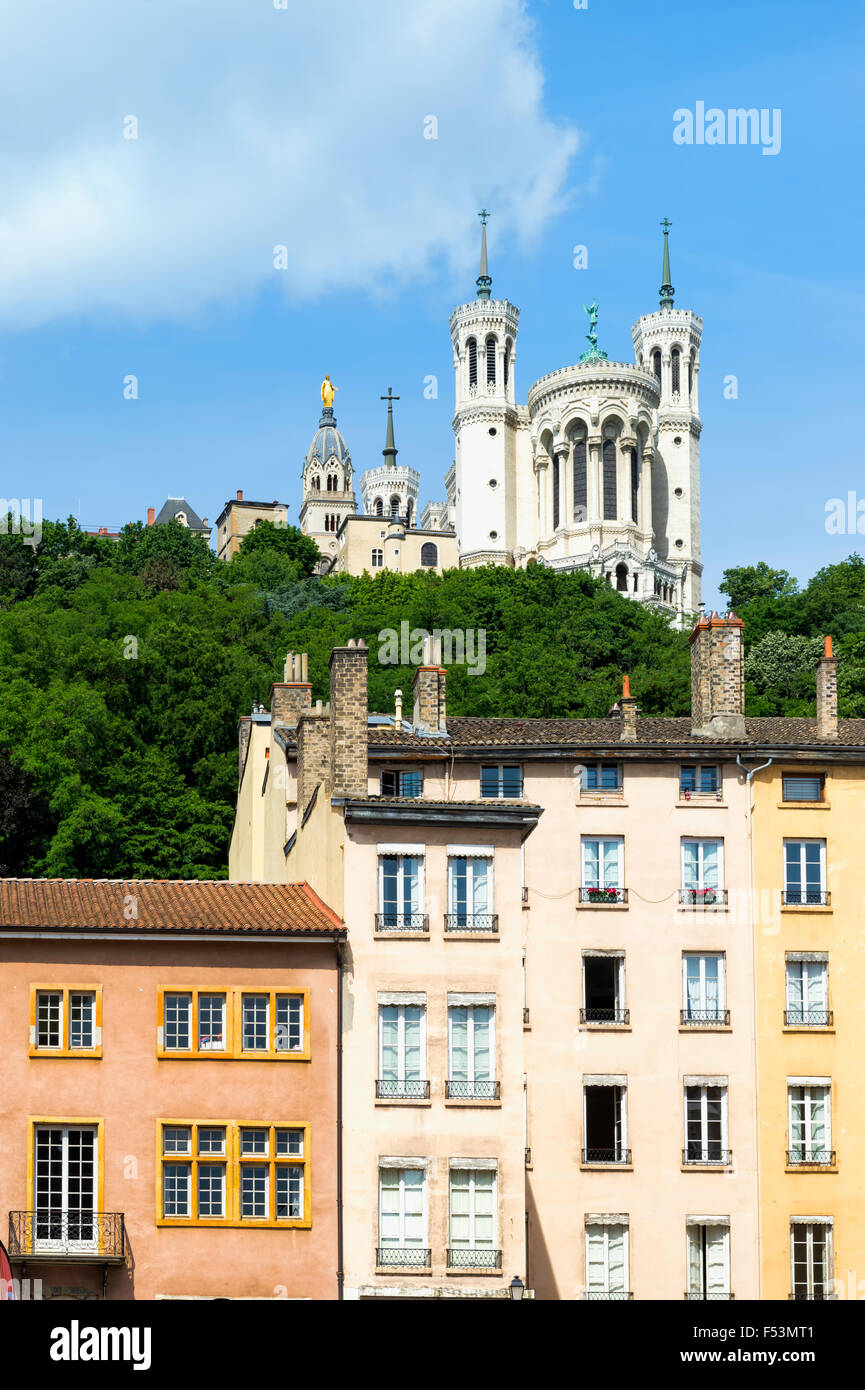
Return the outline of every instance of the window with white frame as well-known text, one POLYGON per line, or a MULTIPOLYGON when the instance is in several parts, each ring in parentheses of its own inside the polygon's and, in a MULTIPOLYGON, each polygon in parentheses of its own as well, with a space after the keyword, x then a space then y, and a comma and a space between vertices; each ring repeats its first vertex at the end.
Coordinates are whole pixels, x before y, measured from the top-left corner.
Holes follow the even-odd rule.
POLYGON ((825 905, 828 900, 826 888, 826 841, 822 839, 784 840, 784 905, 825 905))
POLYGON ((482 798, 520 799, 523 795, 522 778, 522 768, 518 765, 486 765, 481 767, 480 784, 480 793, 482 798))
POLYGON ((682 838, 682 902, 691 906, 711 906, 723 902, 723 840, 689 838, 682 838))
POLYGON ((33 1048, 38 1051, 94 1052, 97 1047, 97 995, 95 990, 58 989, 36 989, 35 994, 35 1033, 31 1033, 33 1048))
POLYGON ((501 1255, 497 1247, 497 1175, 494 1167, 472 1167, 468 1161, 465 1167, 450 1167, 450 1229, 447 1265, 451 1268, 499 1268, 501 1255))
POLYGON ((611 762, 592 762, 582 765, 581 774, 581 791, 586 792, 616 792, 622 790, 622 768, 620 764, 611 762))
POLYGON ((453 930, 495 930, 493 908, 493 859, 492 850, 463 853, 450 849, 448 855, 448 913, 447 928, 453 930))
POLYGON ((716 796, 721 787, 720 770, 719 766, 715 764, 688 764, 681 766, 679 782, 680 794, 683 799, 705 796, 716 796))
POLYGON ((599 1220, 587 1218, 585 1228, 586 1264, 586 1297, 590 1299, 629 1299, 629 1231, 627 1222, 618 1218, 599 1220))
POLYGON ((727 1083, 723 1077, 713 1081, 686 1078, 685 1091, 685 1143, 684 1160, 686 1164, 709 1165, 727 1165, 730 1161, 728 1126, 727 1083))
POLYGON ((496 1080, 495 1039, 495 1010, 493 997, 465 998, 461 996, 450 996, 448 1006, 448 1069, 447 1094, 450 1099, 494 1100, 499 1094, 496 1080))
POLYGON ((380 1266, 428 1266, 430 1254, 427 1235, 426 1172, 424 1167, 403 1166, 382 1164, 379 1170, 379 1245, 376 1262, 380 1266))
POLYGON ((583 1095, 583 1123, 584 1143, 582 1158, 584 1164, 614 1164, 629 1165, 631 1157, 627 1133, 626 1080, 623 1076, 584 1076, 583 1095))
POLYGON ((821 1218, 797 1218, 791 1221, 790 1234, 791 1266, 791 1290, 793 1299, 822 1301, 832 1297, 834 1285, 833 1270, 833 1225, 831 1219, 821 1218))
POLYGON ((682 1023, 694 1026, 729 1023, 726 1007, 726 981, 725 954, 721 952, 707 953, 697 953, 685 952, 682 959, 683 973, 683 992, 682 1023))
POLYGON ((708 1220, 694 1223, 689 1221, 687 1227, 688 1261, 688 1298, 693 1300, 730 1299, 730 1232, 728 1223, 708 1220))
POLYGON ((623 952, 584 952, 582 959, 583 991, 583 1004, 581 1022, 588 1024, 627 1024, 629 1017, 625 1002, 625 957, 623 952))
POLYGON ((426 1076, 426 1009, 424 996, 388 996, 379 1000, 379 1055, 377 1091, 378 1098, 405 1100, 425 1098, 429 1093, 429 1085, 426 1076))
POLYGON ((417 798, 423 796, 423 769, 406 770, 396 769, 386 769, 381 772, 380 785, 381 795, 390 797, 417 798))
POLYGON ((426 920, 424 914, 423 855, 420 851, 408 852, 399 850, 379 851, 379 915, 377 925, 378 931, 421 931, 426 929, 426 920))
POLYGON ((384 561, 384 556, 383 549, 375 547, 371 551, 371 568, 379 568, 383 567, 384 561))
POLYGON ((812 953, 800 956, 788 953, 786 960, 786 999, 785 1022, 787 1026, 827 1027, 832 1022, 828 1006, 828 957, 812 953))
POLYGON ((828 1079, 803 1079, 801 1083, 788 1081, 789 1146, 788 1159, 789 1165, 831 1165, 834 1161, 831 1137, 831 1085, 828 1079))
POLYGON ((580 895, 581 902, 599 904, 623 902, 625 898, 624 883, 624 842, 622 837, 611 837, 601 838, 583 836, 582 841, 582 885, 580 895))

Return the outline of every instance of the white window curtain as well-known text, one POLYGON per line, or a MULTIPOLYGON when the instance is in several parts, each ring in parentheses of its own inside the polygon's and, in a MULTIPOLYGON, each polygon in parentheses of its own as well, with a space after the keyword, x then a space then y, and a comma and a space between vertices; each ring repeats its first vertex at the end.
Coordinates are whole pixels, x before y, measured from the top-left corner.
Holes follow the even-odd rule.
POLYGON ((623 839, 618 837, 609 839, 584 838, 582 842, 583 850, 583 887, 588 889, 619 888, 623 887, 623 839))
POLYGON ((423 860, 419 855, 381 854, 379 864, 379 910, 385 920, 385 925, 411 925, 406 920, 423 913, 423 860))
POLYGON ((381 1005, 379 1009, 379 1069, 380 1093, 383 1097, 407 1098, 421 1096, 425 1089, 425 1008, 419 1005, 381 1005))
POLYGON ((685 1094, 686 1161, 697 1163, 723 1163, 727 1161, 727 1087, 722 1085, 686 1085, 685 1094))
POLYGON ((788 1020, 792 1024, 812 1021, 823 1022, 828 1009, 828 969, 826 961, 788 960, 786 964, 786 985, 788 1020))
POLYGON ((494 1098, 495 1070, 495 1011, 491 1005, 472 1005, 468 1006, 451 1006, 448 1011, 449 1033, 449 1092, 453 1098, 494 1098))
POLYGON ((492 1251, 496 1244, 496 1171, 489 1169, 467 1169, 451 1169, 450 1176, 450 1248, 455 1251, 492 1251))
POLYGON ((725 957, 721 954, 684 954, 683 959, 683 1005, 686 1016, 698 1019, 709 1019, 721 1016, 726 1008, 725 973, 725 957))
POLYGON ((682 887, 686 890, 696 891, 721 888, 723 873, 723 842, 719 840, 707 840, 685 839, 682 843, 682 887))
POLYGON ((608 1296, 625 1295, 629 1286, 628 1263, 628 1227, 621 1225, 586 1225, 586 1288, 590 1295, 608 1296))
POLYGON ((425 1173, 423 1169, 382 1167, 380 1171, 380 1242, 382 1249, 400 1249, 423 1248, 426 1244, 426 1232, 425 1173))
POLYGON ((448 862, 449 884, 449 912, 461 921, 474 917, 482 916, 492 912, 492 859, 485 857, 471 857, 458 855, 450 857, 448 862))
POLYGON ((687 1226, 688 1246, 688 1293, 691 1298, 717 1298, 728 1297, 730 1292, 729 1273, 729 1227, 720 1225, 701 1224, 687 1226))
POLYGON ((829 1163, 831 1154, 830 1093, 828 1086, 795 1086, 789 1086, 789 1119, 790 1153, 792 1162, 829 1163))

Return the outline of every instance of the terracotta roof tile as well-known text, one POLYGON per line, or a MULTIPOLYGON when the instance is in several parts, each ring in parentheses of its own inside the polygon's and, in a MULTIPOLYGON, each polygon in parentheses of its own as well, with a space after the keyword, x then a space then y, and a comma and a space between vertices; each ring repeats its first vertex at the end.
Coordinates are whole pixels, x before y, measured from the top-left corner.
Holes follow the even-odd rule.
POLYGON ((122 933, 148 931, 176 933, 288 936, 296 935, 315 936, 344 931, 344 924, 305 882, 292 884, 235 883, 225 881, 42 879, 0 879, 0 930, 99 930, 122 933))

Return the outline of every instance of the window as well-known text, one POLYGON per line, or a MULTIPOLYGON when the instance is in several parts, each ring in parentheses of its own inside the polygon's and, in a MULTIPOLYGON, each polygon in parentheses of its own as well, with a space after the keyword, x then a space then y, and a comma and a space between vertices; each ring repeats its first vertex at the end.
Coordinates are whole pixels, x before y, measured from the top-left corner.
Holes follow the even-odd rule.
POLYGON ((583 1007, 580 1022, 591 1024, 628 1024, 629 1013, 625 1006, 625 954, 583 954, 583 1007))
POLYGON ((494 1168, 464 1168, 450 1169, 450 1231, 448 1257, 448 1268, 499 1268, 502 1255, 496 1247, 497 1174, 494 1168))
POLYGON ((729 1228, 728 1224, 716 1224, 708 1222, 687 1225, 688 1261, 688 1296, 689 1300, 730 1299, 729 1228))
POLYGON ((488 854, 448 853, 448 913, 446 921, 446 929, 456 931, 495 931, 497 925, 493 910, 493 861, 491 850, 488 854))
POLYGON ((402 1003, 379 1003, 379 1060, 377 1096, 382 1099, 425 1099, 429 1094, 429 1084, 426 1078, 426 1008, 424 1002, 402 1003))
POLYGON ((384 564, 384 558, 383 549, 379 548, 373 548, 371 552, 371 568, 382 568, 384 564))
POLYGON ((681 1019, 682 1024, 694 1026, 729 1023, 729 1014, 726 1008, 725 954, 721 953, 703 954, 683 953, 683 1005, 681 1019))
POLYGON ((580 894, 580 902, 598 905, 621 903, 625 901, 626 895, 623 885, 623 837, 599 838, 582 837, 582 883, 580 894))
POLYGON ((825 1300, 831 1298, 834 1286, 833 1271, 832 1224, 827 1221, 796 1220, 791 1223, 791 1265, 792 1297, 797 1300, 825 1300))
POLYGON ((486 376, 488 385, 495 385, 496 381, 496 341, 494 337, 489 337, 486 341, 486 376))
POLYGON ((477 344, 475 338, 470 338, 467 343, 468 359, 469 384, 470 388, 476 388, 478 379, 477 372, 477 344))
POLYGON ((630 451, 631 497, 631 508, 632 520, 636 525, 639 520, 638 508, 639 498, 639 466, 637 450, 633 447, 630 451))
POLYGON ((552 522, 554 530, 558 528, 560 520, 561 509, 560 508, 560 461, 558 455, 552 458, 552 495, 553 515, 552 522))
POLYGON ((652 352, 652 370, 658 382, 661 383, 661 353, 658 349, 652 352))
POLYGON ((379 853, 379 913, 376 926, 378 931, 426 931, 427 923, 423 911, 423 856, 418 853, 379 853))
POLYGON ((310 1225, 309 1126, 300 1124, 273 1125, 163 1120, 159 1122, 160 1172, 158 1191, 157 1224, 244 1226, 250 1224, 272 1227, 310 1225))
POLYGON ((591 1299, 629 1299, 628 1225, 614 1219, 610 1221, 596 1222, 587 1220, 585 1229, 586 1251, 586 1298, 591 1299))
POLYGON ((99 1248, 99 1227, 97 1219, 101 1187, 99 1158, 100 1138, 98 1124, 40 1124, 33 1127, 33 1250, 39 1253, 56 1250, 59 1254, 82 1252, 95 1254, 99 1248))
POLYGON ((446 1089, 447 1098, 461 1100, 493 1100, 498 1098, 499 1088, 495 1078, 496 1071, 495 1050, 495 1008, 492 1002, 448 1004, 448 1077, 446 1089))
POLYGON ((308 990, 286 991, 257 988, 233 988, 218 992, 193 989, 182 991, 159 990, 159 1025, 157 1033, 157 1057, 277 1060, 307 1059, 309 1055, 308 990))
POLYGON ((603 461, 603 513, 604 519, 616 520, 617 516, 617 481, 616 472, 617 464, 615 439, 605 439, 603 443, 602 455, 603 461))
POLYGON ((626 1086, 623 1078, 600 1078, 598 1083, 584 1078, 584 1145, 582 1157, 584 1164, 630 1164, 631 1154, 627 1147, 626 1086))
POLYGON ((422 567, 436 567, 438 564, 438 550, 436 544, 431 542, 426 542, 421 546, 420 562, 422 567))
POLYGON ((404 771, 400 770, 383 770, 381 774, 380 786, 381 796, 412 798, 423 797, 423 781, 424 775, 422 770, 404 771))
POLYGON ((832 1021, 828 1006, 828 958, 799 958, 789 955, 786 959, 786 999, 785 1022, 786 1026, 830 1026, 832 1021))
POLYGON ((784 774, 782 778, 782 801, 805 802, 819 802, 823 801, 824 780, 821 775, 791 775, 784 774))
POLYGON ((31 986, 30 1009, 30 1056, 80 1057, 99 1058, 102 1054, 102 986, 82 987, 42 986, 31 986))
POLYGON ((826 888, 826 841, 816 840, 784 840, 784 861, 785 883, 783 899, 785 905, 825 905, 829 902, 826 888))
POLYGON ((392 518, 398 518, 400 513, 400 497, 395 495, 390 498, 390 514, 392 518))
POLYGON ((374 515, 379 517, 383 516, 384 512, 383 499, 379 497, 375 499, 374 506, 374 515))
POLYGON ((426 1176, 424 1167, 381 1166, 379 1172, 379 1245, 376 1262, 379 1266, 426 1267, 430 1264, 430 1253, 427 1241, 426 1176))
POLYGON ((685 1085, 685 1142, 684 1161, 686 1165, 728 1165, 731 1161, 728 1145, 727 1110, 727 1084, 700 1083, 685 1085))
POLYGON ((673 348, 671 355, 671 367, 672 389, 673 393, 678 394, 680 391, 680 370, 681 354, 679 348, 673 348))
POLYGON ((581 788, 583 792, 616 791, 622 791, 622 770, 621 765, 614 763, 604 763, 598 762, 585 764, 581 770, 581 788))
POLYGON ((503 358, 503 375, 505 388, 508 386, 510 378, 510 368, 513 346, 512 340, 509 337, 506 341, 503 358))
POLYGON ((831 1147, 831 1085, 828 1080, 819 1083, 810 1081, 805 1084, 788 1084, 789 1139, 788 1166, 805 1165, 834 1166, 835 1157, 831 1147))
POLYGON ((697 764, 682 766, 680 770, 679 786, 680 796, 684 799, 689 799, 694 796, 705 796, 716 795, 720 788, 720 768, 716 765, 705 765, 697 764))
POLYGON ((723 840, 682 839, 682 881, 681 902, 691 906, 711 906, 724 902, 723 879, 723 840))
POLYGON ((522 769, 518 766, 508 765, 486 766, 481 768, 480 787, 480 797, 487 798, 519 799, 523 796, 522 777, 522 769))
POLYGON ((574 505, 574 521, 578 523, 587 521, 588 509, 587 482, 587 441, 583 436, 574 440, 573 447, 573 483, 574 505))

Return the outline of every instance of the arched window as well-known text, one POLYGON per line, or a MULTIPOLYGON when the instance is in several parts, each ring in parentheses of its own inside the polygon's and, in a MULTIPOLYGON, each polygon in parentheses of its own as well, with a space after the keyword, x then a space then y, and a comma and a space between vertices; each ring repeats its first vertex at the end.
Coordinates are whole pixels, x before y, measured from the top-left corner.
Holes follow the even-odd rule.
POLYGON ((559 467, 559 457, 554 457, 552 461, 552 492, 553 514, 553 530, 557 529, 559 525, 560 515, 560 490, 559 467))
POLYGON ((630 453, 631 481, 631 505, 632 521, 638 524, 639 517, 638 513, 639 495, 639 469, 638 454, 636 448, 631 448, 630 453))
POLYGON ((616 444, 613 439, 605 439, 603 443, 603 513, 604 519, 616 520, 617 516, 616 444))
POLYGON ((399 514, 400 500, 398 496, 392 496, 390 500, 390 514, 392 518, 398 518, 399 514))
POLYGON ((652 369, 656 378, 659 383, 661 382, 661 351, 656 349, 652 354, 652 369))
POLYGON ((406 516, 405 520, 407 528, 411 526, 412 522, 413 504, 411 499, 409 499, 406 509, 406 516))
POLYGON ((636 594, 638 591, 638 574, 634 571, 633 578, 633 592, 636 594))
POLYGON ((510 378, 510 363, 513 345, 512 340, 509 338, 506 339, 503 363, 504 383, 505 387, 508 386, 510 378))
POLYGON ((376 497, 374 504, 374 514, 379 517, 383 516, 383 499, 380 497, 376 497))
POLYGON ((688 385, 689 399, 692 395, 693 391, 694 365, 694 352, 692 351, 688 360, 688 385))
POLYGON ((338 479, 336 475, 332 474, 328 474, 327 479, 327 492, 336 492, 338 489, 338 479))
POLYGON ((619 592, 627 592, 628 571, 625 563, 620 563, 616 568, 616 587, 619 592))
POLYGON ((673 348, 671 356, 672 390, 674 394, 679 394, 680 390, 680 360, 681 356, 679 348, 673 348))
POLYGON ((320 491, 320 476, 316 474, 312 477, 311 482, 311 490, 320 491))
POLYGON ((583 437, 574 440, 573 449, 573 481, 574 503, 574 521, 578 523, 585 522, 588 516, 587 497, 587 440, 583 437))
POLYGON ((378 568, 383 567, 383 550, 380 548, 374 548, 371 552, 371 568, 378 568))
POLYGON ((486 379, 488 384, 495 385, 496 379, 496 339, 491 336, 486 340, 486 379))
POLYGON ((468 359, 469 383, 469 387, 476 387, 478 378, 477 373, 477 344, 475 338, 470 338, 467 343, 468 359))
POLYGON ((438 564, 438 550, 436 545, 431 542, 426 542, 421 546, 420 562, 422 567, 436 567, 438 564))

